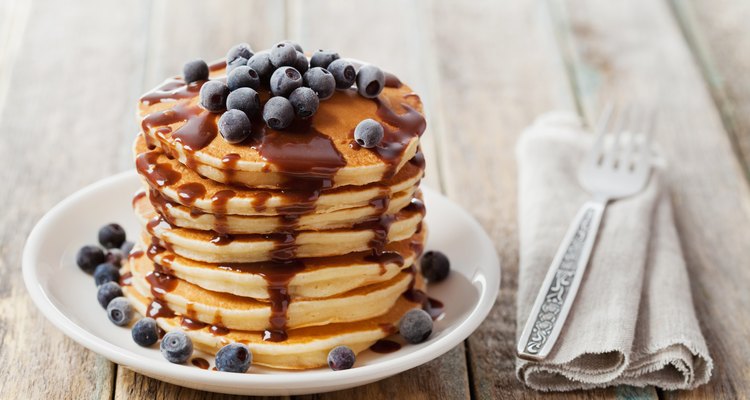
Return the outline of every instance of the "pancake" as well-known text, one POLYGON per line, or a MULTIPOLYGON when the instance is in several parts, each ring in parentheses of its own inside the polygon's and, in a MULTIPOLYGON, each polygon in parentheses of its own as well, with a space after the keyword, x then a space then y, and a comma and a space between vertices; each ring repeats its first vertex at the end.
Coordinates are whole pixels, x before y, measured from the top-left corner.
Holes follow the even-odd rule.
MULTIPOLYGON (((368 348, 378 340, 395 333, 400 318, 409 310, 421 307, 419 303, 411 302, 405 296, 400 296, 392 307, 383 315, 363 321, 293 329, 287 331, 287 340, 279 342, 263 340, 264 333, 259 331, 240 331, 236 330, 220 331, 208 326, 203 327, 187 325, 192 329, 183 326, 181 316, 159 316, 155 318, 159 326, 166 331, 182 330, 190 337, 196 349, 212 354, 228 343, 236 342, 245 343, 253 354, 253 364, 282 369, 306 369, 327 366, 327 354, 332 348, 342 345, 348 346, 357 354, 368 348)), ((140 314, 146 315, 151 300, 141 294, 131 286, 123 286, 123 292, 140 314)), ((422 281, 417 279, 417 288, 423 288, 422 281)))
MULTIPOLYGON (((404 268, 414 263, 421 254, 425 233, 424 229, 419 233, 414 235, 410 239, 387 244, 378 257, 369 251, 333 257, 299 259, 287 284, 287 291, 291 297, 328 297, 343 293, 356 288, 392 279, 404 268)), ((269 286, 274 284, 276 277, 274 268, 279 264, 270 262, 254 263, 233 263, 213 264, 201 262, 182 257, 156 245, 144 246, 152 240, 146 235, 137 248, 146 249, 145 254, 156 263, 169 270, 172 275, 207 290, 266 300, 270 297, 269 286)))
POLYGON ((284 318, 284 326, 289 329, 363 320, 378 316, 387 312, 404 291, 408 289, 413 278, 409 272, 400 273, 390 280, 358 288, 339 295, 322 298, 287 298, 288 306, 283 316, 276 315, 273 302, 264 302, 251 298, 216 292, 206 290, 168 274, 159 269, 155 270, 155 264, 145 255, 129 258, 129 270, 132 275, 131 285, 144 297, 157 298, 170 309, 193 320, 239 330, 269 330, 274 329, 270 322, 275 318, 284 318))
POLYGON ((348 186, 320 191, 310 200, 310 193, 286 190, 253 189, 242 187, 231 187, 202 177, 176 160, 168 157, 158 148, 149 150, 142 135, 138 135, 134 144, 134 154, 136 158, 136 169, 147 184, 172 202, 177 203, 203 213, 219 213, 233 215, 278 215, 290 208, 299 207, 302 202, 307 206, 310 201, 314 201, 312 212, 320 213, 349 208, 368 206, 375 200, 390 196, 395 193, 407 191, 413 192, 423 175, 423 160, 421 152, 401 168, 397 174, 390 179, 361 186, 348 186))
MULTIPOLYGON (((142 97, 139 106, 142 129, 150 144, 155 145, 201 175, 218 182, 239 184, 257 188, 293 188, 311 183, 320 188, 367 184, 389 178, 397 173, 417 152, 420 137, 425 128, 421 102, 407 85, 389 81, 377 99, 368 99, 358 95, 355 89, 337 90, 332 97, 321 103, 314 117, 308 120, 299 120, 284 131, 276 131, 266 127, 261 120, 253 120, 253 134, 241 144, 229 144, 218 134, 217 123, 220 114, 208 112, 199 105, 199 91, 204 81, 186 84, 180 76, 166 81, 142 97), (385 134, 380 146, 370 149, 361 148, 353 142, 353 128, 367 117, 383 123, 385 134)), ((212 71, 211 79, 225 79, 225 67, 219 66, 212 71)), ((259 92, 263 102, 271 95, 263 87, 259 92)))
POLYGON ((154 190, 149 190, 148 197, 152 205, 167 221, 176 226, 184 228, 202 230, 219 230, 223 233, 234 234, 267 234, 287 229, 290 222, 294 223, 297 230, 322 230, 351 227, 372 217, 384 214, 394 214, 410 204, 413 195, 416 188, 411 188, 402 192, 396 193, 391 197, 377 199, 367 206, 337 210, 325 213, 305 213, 291 220, 284 216, 241 216, 220 214, 198 213, 188 208, 172 202, 154 190))
POLYGON ((414 202, 394 215, 385 215, 375 220, 349 228, 314 231, 300 231, 289 233, 279 233, 264 235, 219 235, 212 232, 180 228, 172 225, 156 212, 148 200, 144 197, 135 197, 133 204, 136 216, 143 227, 153 236, 161 240, 163 246, 184 257, 203 262, 254 262, 272 260, 286 260, 299 257, 326 257, 368 250, 386 243, 408 239, 419 230, 424 212, 423 207, 414 202))

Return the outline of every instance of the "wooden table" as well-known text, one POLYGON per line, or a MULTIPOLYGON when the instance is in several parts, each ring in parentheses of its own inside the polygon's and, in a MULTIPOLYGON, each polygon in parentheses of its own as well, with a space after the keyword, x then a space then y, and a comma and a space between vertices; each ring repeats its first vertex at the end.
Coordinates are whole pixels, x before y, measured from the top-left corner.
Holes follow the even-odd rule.
POLYGON ((562 395, 567 398, 746 398, 750 396, 750 290, 750 190, 750 76, 750 3, 725 0, 644 0, 610 1, 587 0, 441 1, 216 1, 74 0, 3 0, 0 4, 0 181, 3 185, 0 219, 0 399, 115 398, 201 399, 230 397, 186 389, 150 379, 114 364, 74 343, 48 323, 27 296, 21 277, 21 254, 26 235, 45 211, 78 188, 132 166, 129 145, 138 128, 134 116, 136 100, 143 91, 179 71, 186 59, 221 57, 230 45, 244 40, 262 49, 284 38, 296 39, 308 50, 323 47, 378 64, 410 83, 426 102, 429 126, 424 145, 429 167, 426 182, 466 207, 483 225, 494 240, 503 263, 502 291, 490 316, 468 340, 440 358, 392 378, 357 389, 302 398, 347 399, 403 398, 422 399, 546 397, 522 387, 514 377, 515 303, 518 261, 516 210, 517 189, 514 147, 520 131, 542 112, 552 109, 571 109, 591 123, 604 102, 612 99, 659 107, 657 141, 671 165, 668 173, 678 226, 690 274, 697 312, 716 365, 711 383, 693 392, 670 392, 626 387, 562 395))

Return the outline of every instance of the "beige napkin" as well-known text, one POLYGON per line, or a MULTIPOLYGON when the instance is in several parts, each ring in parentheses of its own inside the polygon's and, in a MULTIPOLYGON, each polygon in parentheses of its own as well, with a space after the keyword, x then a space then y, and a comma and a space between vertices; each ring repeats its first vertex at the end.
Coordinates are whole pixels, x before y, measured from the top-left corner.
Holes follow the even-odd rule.
MULTIPOLYGON (((637 386, 653 385, 668 390, 693 388, 708 381, 712 370, 712 362, 694 312, 687 273, 672 215, 671 203, 657 168, 644 191, 632 197, 612 203, 607 208, 595 247, 571 312, 554 349, 544 362, 517 361, 517 376, 526 386, 543 391, 559 391, 627 384, 637 386)), ((521 333, 549 265, 576 211, 590 196, 577 184, 576 173, 582 156, 592 143, 593 135, 582 131, 577 117, 567 113, 550 113, 541 117, 523 133, 517 148, 520 188, 519 209, 520 253, 517 336, 521 333)))

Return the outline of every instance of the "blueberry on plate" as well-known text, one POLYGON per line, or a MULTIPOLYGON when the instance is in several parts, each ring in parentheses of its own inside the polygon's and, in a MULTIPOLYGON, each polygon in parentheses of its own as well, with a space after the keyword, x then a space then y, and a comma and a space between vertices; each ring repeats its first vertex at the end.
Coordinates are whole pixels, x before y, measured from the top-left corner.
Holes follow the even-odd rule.
POLYGON ((76 263, 86 273, 92 274, 97 266, 102 263, 106 262, 106 256, 103 250, 98 246, 89 245, 81 247, 76 256, 76 263))
POLYGON ((207 110, 211 112, 218 113, 224 111, 226 108, 226 100, 230 92, 229 88, 223 82, 215 80, 210 80, 202 85, 200 92, 200 104, 207 110))
POLYGON ((227 85, 231 91, 235 91, 236 89, 245 87, 257 90, 260 86, 260 77, 256 71, 246 65, 235 67, 228 75, 227 80, 227 85))
POLYGON ((287 128, 294 121, 294 109, 288 99, 280 96, 270 98, 264 105, 263 110, 263 119, 269 128, 279 130, 287 128))
POLYGON ((133 317, 134 312, 131 303, 124 297, 116 297, 110 301, 107 307, 107 314, 110 321, 116 325, 123 326, 129 324, 133 317))
POLYGON ((228 63, 227 64, 226 69, 226 73, 228 74, 232 72, 235 69, 242 66, 246 66, 248 59, 247 59, 243 57, 239 57, 234 60, 228 63))
POLYGON ((184 79, 186 83, 190 83, 203 80, 208 80, 209 76, 209 68, 205 61, 197 59, 186 63, 183 67, 183 73, 184 79))
POLYGON ((270 81, 270 87, 271 91, 274 96, 282 96, 286 97, 293 91, 303 85, 302 75, 295 68, 287 66, 276 69, 272 75, 270 81))
POLYGON ((219 131, 226 141, 233 144, 240 143, 251 135, 251 124, 250 120, 245 112, 235 109, 231 109, 222 114, 218 122, 219 131))
POLYGON ((164 358, 170 362, 179 364, 184 363, 189 359, 193 352, 193 345, 191 340, 183 331, 173 331, 166 334, 162 339, 160 346, 160 351, 164 358))
POLYGON ((309 62, 307 57, 301 52, 297 52, 297 57, 295 62, 293 66, 302 74, 303 74, 309 70, 309 62))
POLYGON ((316 112, 319 106, 319 99, 316 93, 308 87, 301 87, 294 90, 289 96, 289 100, 293 107, 296 115, 299 118, 309 118, 316 112))
POLYGON ((376 98, 382 91, 385 84, 385 75, 381 69, 376 66, 367 64, 361 67, 356 77, 357 89, 360 95, 367 98, 376 98))
POLYGON ((332 61, 327 68, 328 70, 333 76, 335 80, 337 89, 348 89, 354 84, 357 74, 354 67, 350 61, 342 59, 332 61))
POLYGON ((340 58, 339 54, 335 52, 320 49, 313 53, 310 59, 310 67, 316 67, 327 68, 329 64, 335 60, 340 58))
POLYGON ((427 251, 422 257, 420 265, 422 274, 430 283, 435 282, 439 282, 447 278, 450 272, 450 261, 442 252, 436 251, 427 251))
POLYGON ((123 260, 125 260, 127 256, 121 249, 117 248, 113 248, 106 251, 106 262, 118 267, 122 265, 123 260))
POLYGON ((243 111, 248 117, 252 118, 260 112, 261 107, 259 94, 254 89, 247 87, 242 87, 231 92, 227 99, 227 109, 231 110, 233 109, 243 111))
POLYGON ((99 303, 102 307, 106 309, 108 305, 111 300, 117 297, 124 296, 121 288, 117 282, 111 281, 112 282, 107 282, 99 286, 97 292, 97 299, 99 303))
POLYGON ((319 67, 313 67, 305 73, 303 78, 304 84, 310 88, 316 93, 320 100, 326 100, 332 96, 336 87, 336 83, 332 74, 326 69, 319 67))
POLYGON ((293 45, 289 42, 279 42, 272 47, 270 51, 270 60, 273 65, 278 68, 284 66, 290 66, 294 65, 297 59, 297 51, 293 45))
POLYGON ((252 57, 254 53, 249 44, 245 43, 240 43, 235 45, 230 48, 226 55, 226 59, 227 65, 238 58, 243 58, 246 60, 252 57))
POLYGON ((422 343, 431 335, 433 327, 433 321, 429 314, 423 310, 419 309, 412 309, 405 314, 401 319, 399 325, 399 333, 408 343, 415 344, 422 343))
POLYGON ((127 258, 128 256, 131 252, 135 244, 134 242, 129 241, 125 241, 121 247, 120 248, 124 258, 127 258))
POLYGON ((234 342, 226 345, 218 351, 215 358, 215 362, 217 370, 226 372, 245 373, 249 368, 252 362, 252 354, 247 346, 241 343, 234 342))
POLYGON ((119 268, 112 264, 108 262, 107 263, 103 263, 97 266, 94 273, 94 278, 96 286, 102 285, 108 282, 118 282, 120 277, 119 268))
POLYGON ((134 341, 137 344, 144 347, 149 347, 159 340, 158 329, 156 322, 153 318, 145 317, 135 323, 131 330, 131 334, 134 341))
POLYGON ((356 360, 356 356, 352 349, 346 346, 337 346, 330 351, 327 358, 327 361, 330 368, 335 371, 348 369, 352 368, 356 360))
POLYGON ((272 64, 270 60, 270 54, 267 52, 263 52, 254 55, 248 60, 246 65, 256 71, 260 77, 261 81, 267 82, 274 70, 274 66, 272 64))
POLYGON ((126 239, 126 234, 124 229, 118 224, 114 223, 109 224, 104 226, 99 230, 98 235, 98 239, 101 245, 107 249, 114 248, 120 248, 126 239))
POLYGON ((380 123, 372 119, 364 119, 356 127, 354 131, 354 138, 357 144, 366 148, 372 148, 377 146, 382 140, 384 136, 384 128, 380 123))

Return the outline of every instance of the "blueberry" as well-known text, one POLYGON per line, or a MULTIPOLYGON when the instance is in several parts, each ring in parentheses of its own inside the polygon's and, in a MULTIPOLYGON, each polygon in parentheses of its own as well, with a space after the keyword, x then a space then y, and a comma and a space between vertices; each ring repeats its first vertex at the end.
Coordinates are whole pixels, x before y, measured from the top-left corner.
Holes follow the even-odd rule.
POLYGON ((295 89, 302 86, 303 82, 301 74, 294 67, 282 67, 275 70, 270 79, 270 87, 271 91, 274 96, 287 96, 295 89))
POLYGON ((126 238, 126 234, 124 229, 120 225, 115 223, 111 223, 101 228, 98 233, 98 239, 101 245, 107 249, 114 248, 118 248, 125 242, 126 238))
POLYGON ((356 127, 354 131, 354 140, 361 146, 367 148, 372 148, 378 145, 382 141, 384 134, 384 128, 380 123, 372 119, 364 119, 356 127))
POLYGON ((297 59, 297 51, 291 43, 287 42, 280 42, 274 45, 270 51, 270 60, 273 65, 278 68, 285 66, 290 66, 294 65, 297 59))
POLYGON ((335 60, 340 58, 338 53, 330 51, 320 49, 312 54, 310 61, 310 67, 316 67, 327 68, 330 63, 335 60))
POLYGON ((247 62, 247 66, 251 68, 257 72, 261 80, 267 82, 274 70, 274 68, 270 60, 270 54, 267 52, 256 54, 250 58, 247 62))
POLYGON ((133 317, 134 312, 131 303, 124 297, 116 297, 110 301, 107 307, 107 311, 108 317, 113 324, 120 326, 124 326, 130 323, 133 317))
POLYGON ((423 342, 431 335, 433 327, 433 321, 429 314, 423 310, 419 309, 412 309, 401 318, 399 325, 399 333, 408 343, 415 344, 423 342))
POLYGON ((233 144, 242 142, 244 140, 251 134, 251 123, 246 113, 236 109, 230 109, 221 116, 218 122, 219 131, 226 141, 233 144))
POLYGON ((243 65, 233 69, 229 74, 227 78, 227 85, 232 92, 239 88, 245 87, 254 89, 258 89, 260 85, 260 78, 257 72, 251 68, 245 65, 243 65))
POLYGON ((250 118, 256 115, 261 109, 259 94, 253 89, 248 87, 240 88, 231 92, 227 99, 227 109, 231 110, 234 109, 242 111, 250 118))
POLYGON ((166 334, 162 339, 160 346, 160 351, 164 358, 171 362, 180 364, 185 362, 189 359, 193 352, 193 345, 191 340, 183 331, 173 331, 166 334))
POLYGON ((209 70, 208 66, 205 61, 200 59, 196 59, 187 63, 183 65, 183 73, 185 82, 188 83, 204 80, 208 80, 209 76, 209 70))
POLYGON ((209 111, 217 113, 226 110, 226 100, 230 92, 229 88, 222 81, 212 80, 203 84, 200 90, 200 104, 209 111))
POLYGON ((339 59, 330 63, 327 69, 333 76, 335 80, 337 89, 348 89, 354 84, 357 74, 354 67, 350 62, 343 59, 339 59))
POLYGON ((294 118, 294 109, 289 100, 283 97, 277 96, 269 99, 265 104, 263 108, 263 119, 270 128, 278 130, 284 129, 292 123, 294 118))
POLYGON ((249 44, 245 43, 240 43, 235 45, 227 52, 226 59, 227 65, 238 58, 242 58, 247 59, 251 58, 254 54, 249 44))
POLYGON ((102 307, 106 309, 108 305, 111 300, 124 295, 121 288, 117 282, 107 282, 98 287, 97 294, 97 299, 99 303, 102 307))
POLYGON ((106 262, 106 256, 103 250, 98 246, 88 245, 80 248, 76 256, 76 263, 84 272, 91 274, 99 264, 106 262))
POLYGON ((242 66, 246 66, 248 59, 247 59, 243 57, 239 57, 237 58, 231 62, 227 63, 226 72, 228 74, 229 74, 235 69, 242 66))
POLYGON ((108 249, 106 253, 106 258, 107 262, 119 268, 122 264, 123 260, 125 260, 127 256, 125 254, 122 250, 117 248, 108 249))
POLYGON ((307 118, 315 114, 319 106, 319 99, 316 93, 311 89, 307 87, 301 87, 294 90, 289 96, 289 100, 293 107, 296 115, 299 118, 307 118))
POLYGON ((131 334, 134 341, 137 344, 144 347, 149 347, 159 340, 158 329, 156 322, 153 318, 147 317, 141 319, 135 323, 131 330, 131 334))
POLYGON ((331 350, 328 354, 327 361, 330 368, 335 371, 340 370, 344 370, 352 368, 356 360, 356 356, 352 349, 346 346, 337 346, 331 350))
POLYGON ((447 278, 450 272, 450 263, 448 258, 442 253, 438 251, 427 251, 422 257, 420 265, 422 275, 430 282, 439 282, 447 278))
POLYGON ((247 346, 241 343, 230 343, 221 348, 217 353, 215 358, 216 368, 220 371, 242 373, 246 372, 252 362, 252 354, 247 346))
POLYGON ((385 75, 381 69, 373 65, 363 65, 357 74, 356 79, 358 93, 362 96, 368 98, 375 98, 382 92, 385 82, 385 75))
POLYGON ((130 241, 125 241, 127 242, 124 242, 120 249, 122 251, 124 259, 128 257, 127 256, 131 253, 133 248, 134 248, 135 243, 130 241))
POLYGON ((300 44, 296 42, 289 40, 284 40, 283 43, 285 43, 289 44, 293 46, 297 52, 303 53, 304 51, 300 44))
POLYGON ((309 62, 306 56, 301 52, 297 52, 297 55, 296 60, 293 66, 302 74, 303 74, 309 70, 309 62))
POLYGON ((312 89, 318 96, 320 100, 325 100, 331 97, 335 91, 336 85, 333 75, 326 69, 319 67, 314 67, 304 74, 304 84, 312 89))
POLYGON ((108 262, 107 263, 103 263, 97 266, 94 273, 94 278, 96 286, 99 286, 105 283, 110 282, 118 282, 120 277, 119 268, 112 264, 108 262))

